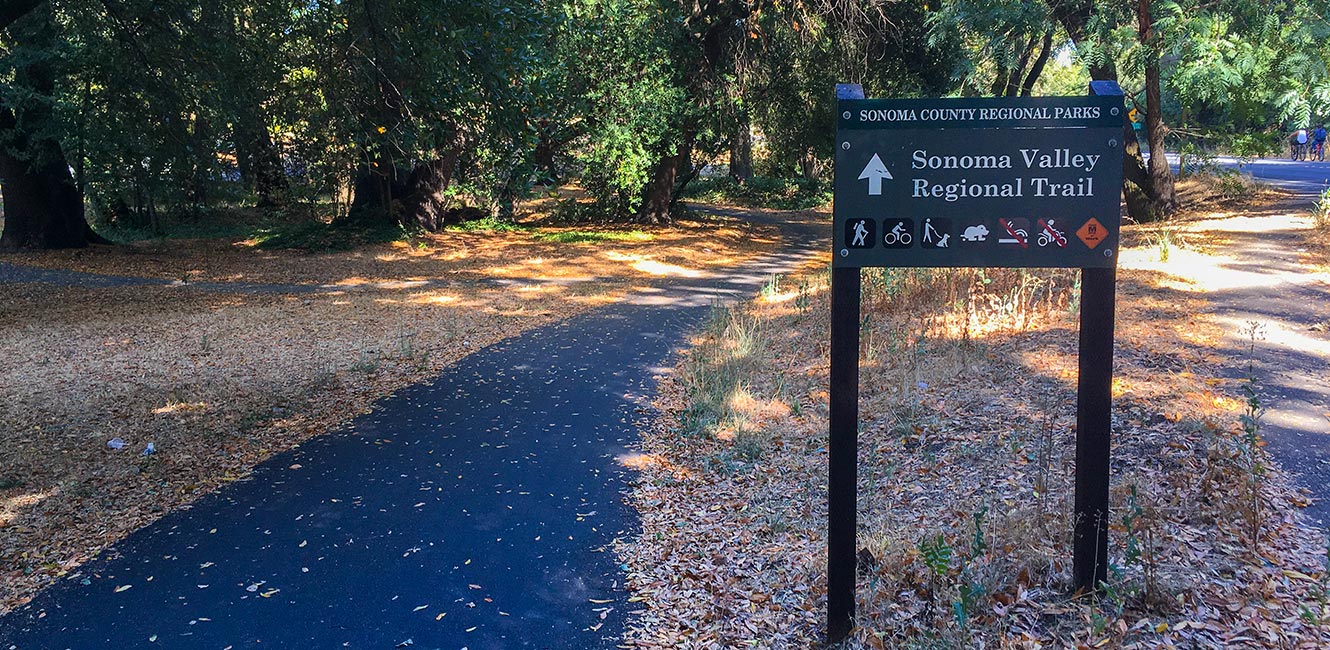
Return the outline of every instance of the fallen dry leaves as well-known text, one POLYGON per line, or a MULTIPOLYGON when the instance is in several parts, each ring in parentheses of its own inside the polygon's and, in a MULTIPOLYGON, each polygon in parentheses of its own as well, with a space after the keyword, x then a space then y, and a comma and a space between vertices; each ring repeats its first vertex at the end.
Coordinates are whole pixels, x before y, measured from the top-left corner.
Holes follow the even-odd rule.
MULTIPOLYGON (((175 285, 91 288, 30 283, 0 285, 0 500, 0 612, 7 611, 134 530, 228 482, 245 478, 255 464, 367 410, 376 400, 433 375, 472 351, 605 303, 664 274, 705 270, 758 254, 776 243, 775 231, 726 217, 681 222, 625 239, 552 244, 547 238, 569 228, 539 228, 533 231, 445 233, 404 245, 373 246, 335 255, 261 251, 229 242, 187 241, 0 257, 0 261, 107 274, 183 280, 175 285), (261 291, 199 290, 199 282, 299 284, 312 292, 277 286, 261 291), (107 444, 117 437, 126 444, 118 451, 107 444), (157 453, 140 455, 150 442, 157 453)), ((582 228, 578 231, 617 232, 614 228, 582 228)))
MULTIPOLYGON (((1299 513, 1308 501, 1257 446, 1246 445, 1240 425, 1243 382, 1221 379, 1221 368, 1243 361, 1216 350, 1222 332, 1206 318, 1202 299, 1173 290, 1160 271, 1124 269, 1120 274, 1114 395, 1112 571, 1103 599, 1070 594, 1076 360, 1073 275, 1067 272, 866 271, 862 343, 858 616, 849 648, 1317 648, 1330 646, 1330 580, 1323 537, 1299 513)), ((631 620, 627 643, 638 648, 806 648, 818 645, 825 620, 828 310, 826 261, 783 280, 790 289, 718 313, 672 374, 661 376, 660 418, 631 464, 642 472, 630 498, 643 517, 642 535, 619 546, 639 609, 631 620)))

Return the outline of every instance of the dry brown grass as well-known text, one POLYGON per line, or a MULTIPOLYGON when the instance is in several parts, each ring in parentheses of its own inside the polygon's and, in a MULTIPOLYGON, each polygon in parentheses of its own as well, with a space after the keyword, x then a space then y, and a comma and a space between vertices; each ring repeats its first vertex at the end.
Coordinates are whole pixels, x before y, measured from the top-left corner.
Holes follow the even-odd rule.
POLYGON ((382 245, 334 255, 260 251, 236 242, 194 241, 0 257, 0 261, 103 273, 176 279, 334 285, 328 290, 310 294, 203 292, 189 285, 92 289, 31 284, 0 285, 0 489, 0 612, 12 608, 121 537, 224 483, 244 477, 256 463, 366 410, 375 400, 435 374, 472 351, 607 302, 665 275, 706 273, 767 250, 777 241, 773 230, 723 218, 653 229, 645 237, 575 244, 550 243, 535 238, 560 229, 502 233, 448 233, 419 240, 415 245, 382 245), (128 444, 117 452, 106 445, 114 437, 128 444), (139 455, 150 441, 158 451, 148 457, 139 455))
MULTIPOLYGON (((1322 539, 1299 515, 1307 500, 1275 469, 1257 486, 1264 511, 1256 553, 1244 525, 1242 503, 1250 473, 1243 470, 1240 385, 1219 379, 1219 365, 1236 361, 1215 351, 1223 331, 1207 317, 1203 293, 1177 290, 1174 277, 1157 269, 1123 269, 1119 272, 1113 486, 1112 573, 1108 597, 1097 602, 1069 594, 1076 362, 1073 273, 962 270, 865 272, 859 464, 859 615, 850 648, 1229 647, 1324 647, 1330 640, 1322 591, 1327 580, 1322 539)), ((814 648, 825 620, 825 573, 828 313, 825 263, 782 283, 809 289, 806 303, 794 292, 753 301, 707 330, 660 392, 666 415, 647 436, 636 464, 645 472, 633 496, 644 520, 642 537, 620 546, 642 611, 631 624, 630 643, 640 648, 814 648)))

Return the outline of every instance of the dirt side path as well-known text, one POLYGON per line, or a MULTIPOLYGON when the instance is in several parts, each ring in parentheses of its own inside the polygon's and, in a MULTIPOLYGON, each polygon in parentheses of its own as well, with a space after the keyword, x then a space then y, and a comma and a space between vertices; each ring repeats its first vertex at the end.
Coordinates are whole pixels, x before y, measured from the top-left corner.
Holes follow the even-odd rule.
POLYGON ((1320 233, 1314 228, 1306 199, 1290 199, 1235 217, 1202 219, 1181 225, 1171 236, 1182 246, 1171 251, 1166 262, 1159 261, 1159 248, 1145 249, 1154 259, 1123 259, 1124 266, 1152 267, 1176 277, 1179 288, 1200 293, 1210 305, 1206 317, 1225 331, 1217 351, 1227 359, 1225 374, 1236 385, 1251 376, 1258 382, 1266 409, 1261 431, 1276 462, 1296 476, 1314 499, 1306 512, 1323 526, 1330 521, 1330 381, 1326 371, 1330 357, 1330 337, 1325 330, 1330 318, 1330 278, 1308 253, 1320 233))

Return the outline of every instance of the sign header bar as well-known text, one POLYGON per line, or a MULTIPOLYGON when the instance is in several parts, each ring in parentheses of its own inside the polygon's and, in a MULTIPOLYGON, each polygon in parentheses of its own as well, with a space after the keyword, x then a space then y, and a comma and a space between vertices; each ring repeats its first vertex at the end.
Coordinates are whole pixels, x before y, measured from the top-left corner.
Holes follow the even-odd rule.
POLYGON ((834 188, 834 265, 838 267, 1047 267, 1102 268, 1115 266, 1119 230, 1124 116, 1121 96, 1082 97, 882 100, 840 100, 834 188))
POLYGON ((865 100, 842 103, 838 125, 839 130, 996 128, 1090 128, 1095 127, 1122 128, 1122 97, 1045 97, 1041 98, 980 98, 956 99, 865 100))

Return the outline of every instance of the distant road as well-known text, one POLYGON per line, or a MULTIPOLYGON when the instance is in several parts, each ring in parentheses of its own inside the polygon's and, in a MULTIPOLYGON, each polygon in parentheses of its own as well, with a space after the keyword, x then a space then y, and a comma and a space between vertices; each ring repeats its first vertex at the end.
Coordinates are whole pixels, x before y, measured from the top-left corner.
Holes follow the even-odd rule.
MULTIPOLYGON (((1270 158, 1252 159, 1244 165, 1238 158, 1220 156, 1215 159, 1220 166, 1241 171, 1270 184, 1308 198, 1316 198, 1330 183, 1330 160, 1323 162, 1292 161, 1285 158, 1270 158)), ((1167 157, 1175 173, 1178 167, 1178 155, 1168 152, 1167 157)))

